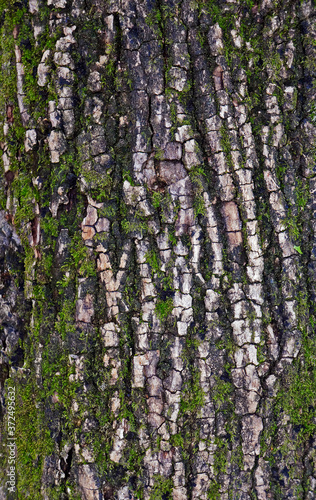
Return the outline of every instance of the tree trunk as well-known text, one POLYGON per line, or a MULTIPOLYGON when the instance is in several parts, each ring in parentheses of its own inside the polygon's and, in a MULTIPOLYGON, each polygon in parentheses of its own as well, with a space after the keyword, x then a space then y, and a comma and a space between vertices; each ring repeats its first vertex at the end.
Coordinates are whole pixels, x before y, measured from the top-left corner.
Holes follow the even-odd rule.
POLYGON ((1 0, 1 142, 2 155, 0 231, 1 305, 1 499, 92 500, 316 499, 316 347, 315 336, 316 250, 316 85, 316 6, 309 0, 63 0, 1 0))

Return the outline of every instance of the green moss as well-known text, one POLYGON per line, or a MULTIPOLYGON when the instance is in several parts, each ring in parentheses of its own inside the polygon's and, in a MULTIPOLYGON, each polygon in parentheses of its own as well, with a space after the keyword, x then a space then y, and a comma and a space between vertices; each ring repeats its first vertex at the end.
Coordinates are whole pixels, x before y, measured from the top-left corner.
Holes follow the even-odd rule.
POLYGON ((172 245, 176 245, 177 244, 177 240, 175 234, 175 229, 170 229, 169 232, 169 240, 172 245))
POLYGON ((276 397, 274 410, 276 415, 282 414, 283 412, 290 416, 291 423, 298 426, 298 439, 301 441, 305 440, 316 433, 316 423, 313 417, 316 404, 316 339, 312 332, 314 331, 316 322, 314 317, 309 308, 308 294, 300 289, 296 296, 297 305, 296 309, 296 313, 298 320, 298 325, 301 335, 297 340, 301 347, 299 356, 287 370, 283 386, 279 391, 276 397))
POLYGON ((234 167, 233 166, 232 158, 231 153, 231 146, 230 141, 228 128, 227 128, 226 124, 223 124, 220 130, 221 139, 220 140, 227 162, 230 168, 234 167))
POLYGON ((161 288, 165 291, 169 291, 173 290, 173 278, 170 272, 173 262, 172 258, 168 263, 166 272, 161 270, 162 265, 158 255, 155 250, 150 250, 146 255, 146 261, 151 267, 151 273, 152 279, 155 277, 157 280, 160 289, 161 288))
POLYGON ((80 232, 78 232, 73 235, 69 248, 70 254, 70 259, 66 260, 65 267, 69 268, 73 267, 78 270, 80 275, 87 277, 91 276, 92 277, 96 276, 96 270, 95 263, 94 259, 90 256, 88 248, 85 245, 80 232))
POLYGON ((191 377, 185 386, 181 396, 180 409, 181 413, 189 415, 198 411, 204 404, 205 396, 200 384, 200 374, 198 370, 194 368, 191 374, 191 377))
POLYGON ((38 200, 38 194, 32 185, 30 181, 29 176, 24 172, 20 172, 18 176, 14 180, 12 184, 12 189, 19 203, 16 212, 14 219, 15 225, 19 228, 23 225, 27 223, 34 218, 34 202, 38 200))
POLYGON ((152 251, 147 252, 146 257, 146 262, 151 266, 152 270, 152 274, 155 273, 160 273, 160 271, 161 265, 160 260, 157 254, 154 250, 150 250, 152 251))
POLYGON ((98 201, 103 201, 108 199, 111 189, 112 184, 112 180, 109 172, 101 175, 99 172, 92 170, 83 170, 82 174, 85 180, 89 186, 89 191, 94 199, 98 201))
POLYGON ((160 321, 164 321, 171 313, 173 309, 173 300, 171 297, 164 300, 157 300, 156 306, 155 307, 155 311, 160 321))
POLYGON ((202 215, 202 216, 206 215, 206 212, 204 200, 203 196, 201 194, 197 194, 194 198, 194 205, 193 205, 195 216, 202 215))
MULTIPOLYGON (((1 93, 0 98, 0 102, 1 110, 5 109, 7 102, 16 102, 16 97, 15 93, 16 85, 16 73, 15 64, 12 69, 12 58, 13 60, 15 42, 13 36, 13 30, 15 25, 19 23, 25 14, 26 9, 14 8, 14 2, 10 0, 1 0, 0 7, 0 12, 3 17, 3 21, 1 27, 1 35, 0 39, 1 49, 1 58, 2 70, 0 76, 1 93)), ((15 113, 15 115, 20 125, 20 120, 19 113, 15 113)), ((1 129, 1 139, 3 139, 3 133, 1 129)))
POLYGON ((134 218, 136 219, 130 220, 123 220, 121 223, 122 228, 125 234, 129 234, 135 232, 139 232, 143 235, 147 233, 148 231, 148 225, 146 221, 138 219, 134 218))
POLYGON ((233 387, 232 383, 228 382, 225 381, 216 376, 213 378, 215 378, 216 384, 215 384, 213 389, 212 390, 212 398, 217 404, 217 408, 220 409, 223 405, 229 401, 233 393, 233 387))
POLYGON ((42 405, 38 404, 37 396, 38 391, 33 379, 29 378, 27 382, 17 384, 16 413, 17 416, 16 421, 17 467, 18 480, 17 485, 18 494, 20 498, 25 498, 27 495, 35 500, 42 498, 39 489, 42 473, 43 457, 54 453, 54 441, 51 439, 48 427, 43 424, 45 419, 42 405))
POLYGON ((155 151, 154 158, 157 160, 163 160, 164 158, 164 151, 162 149, 158 149, 155 151))
POLYGON ((152 203, 155 209, 158 209, 161 205, 162 198, 162 194, 158 192, 153 192, 152 199, 152 203))
POLYGON ((316 430, 316 425, 313 418, 313 411, 316 405, 316 369, 315 364, 316 342, 310 340, 308 343, 308 348, 310 351, 307 355, 308 362, 303 365, 302 363, 296 363, 292 372, 288 376, 288 380, 289 384, 286 388, 282 388, 276 398, 276 408, 280 411, 282 410, 288 414, 293 424, 299 426, 299 438, 303 439, 314 434, 316 430))
POLYGON ((178 434, 171 435, 170 442, 172 446, 179 447, 183 448, 184 446, 184 438, 182 434, 178 433, 178 434))
POLYGON ((220 485, 216 482, 212 480, 207 493, 207 498, 210 500, 220 500, 221 495, 220 494, 220 485))
MULTIPOLYGON (((74 374, 74 366, 69 365, 70 346, 85 355, 84 378, 90 383, 90 374, 94 382, 100 378, 105 379, 105 370, 100 359, 100 344, 95 349, 97 359, 93 359, 93 366, 98 368, 98 376, 94 373, 89 364, 93 356, 91 345, 93 341, 86 331, 82 332, 75 323, 77 276, 96 277, 94 257, 85 246, 81 236, 80 226, 83 212, 83 197, 78 194, 73 208, 61 206, 55 220, 49 213, 41 219, 42 240, 41 257, 35 261, 34 250, 29 244, 25 227, 35 216, 35 204, 39 203, 41 209, 46 210, 56 188, 65 182, 70 172, 83 175, 91 188, 89 193, 94 199, 107 200, 112 186, 111 176, 102 176, 94 172, 83 172, 79 155, 73 153, 63 155, 59 165, 51 165, 48 155, 48 144, 39 144, 38 151, 25 154, 24 146, 25 129, 22 125, 16 95, 16 79, 14 59, 14 40, 12 35, 13 27, 19 23, 20 33, 16 43, 21 46, 25 77, 24 89, 27 95, 25 101, 32 118, 40 129, 38 118, 46 116, 47 98, 43 99, 46 89, 38 89, 36 71, 44 49, 55 47, 55 38, 47 31, 39 35, 35 44, 31 22, 32 17, 25 7, 20 9, 16 2, 9 0, 0 1, 1 12, 5 12, 1 26, 1 54, 3 71, 0 76, 1 92, 0 103, 3 110, 8 102, 13 102, 14 121, 6 138, 10 150, 11 168, 18 175, 11 185, 11 193, 18 203, 14 221, 25 248, 25 264, 27 284, 33 299, 32 319, 27 338, 21 343, 25 353, 25 370, 30 370, 27 380, 19 380, 17 371, 16 381, 18 391, 17 424, 18 466, 18 498, 42 499, 40 491, 44 457, 59 451, 56 438, 50 430, 49 419, 56 409, 62 438, 74 443, 78 441, 80 425, 74 417, 71 408, 74 400, 78 401, 80 419, 85 411, 97 418, 100 428, 89 438, 97 455, 97 464, 105 475, 111 467, 109 458, 112 430, 112 422, 108 411, 110 390, 94 390, 94 384, 90 386, 85 402, 81 402, 82 381, 69 382, 69 376, 74 374), (60 266, 56 266, 55 244, 62 227, 67 227, 71 242, 65 252, 65 260, 60 266), (39 342, 43 348, 40 373, 36 381, 34 361, 39 354, 36 350, 39 342), (32 178, 42 176, 44 185, 40 191, 32 184, 32 178), (52 405, 50 398, 55 392, 60 400, 52 405), (86 363, 90 371, 86 370, 86 363)), ((53 500, 62 498, 66 485, 52 488, 47 487, 47 496, 53 500)), ((139 456, 133 450, 127 462, 131 470, 136 467, 139 456)), ((39 15, 46 22, 51 9, 44 6, 39 15)), ((113 81, 113 63, 109 63, 108 72, 113 81)), ((56 96, 52 86, 48 90, 49 99, 56 96)), ((67 494, 71 500, 78 498, 74 493, 67 494)), ((62 35, 57 28, 56 37, 62 35)), ((130 420, 135 407, 128 416, 130 420)), ((136 421, 131 426, 136 430, 136 421)))
POLYGON ((229 449, 228 442, 224 439, 216 437, 215 439, 216 449, 214 455, 214 471, 216 475, 225 473, 227 468, 227 454, 229 449))
POLYGON ((45 236, 48 240, 51 237, 57 238, 58 234, 58 227, 59 225, 58 220, 54 219, 50 214, 48 214, 43 218, 41 220, 41 227, 45 232, 45 236))
POLYGON ((206 213, 205 205, 203 196, 203 192, 205 189, 204 184, 207 176, 205 170, 205 165, 200 165, 194 167, 190 170, 189 175, 194 187, 194 205, 193 205, 195 216, 202 215, 204 216, 206 213))
POLYGON ((150 496, 150 500, 172 500, 172 493, 173 483, 171 478, 166 478, 162 476, 155 476, 155 482, 150 496))
POLYGON ((74 324, 75 312, 75 305, 73 301, 65 299, 62 304, 62 306, 58 314, 57 319, 55 323, 55 327, 56 331, 60 333, 62 339, 65 340, 68 335, 72 332, 76 332, 76 328, 74 324))
POLYGON ((260 364, 266 361, 266 347, 265 342, 263 339, 257 346, 257 357, 259 364, 260 364))
POLYGON ((283 221, 284 225, 289 230, 289 235, 293 238, 298 242, 302 235, 303 228, 306 217, 305 213, 304 213, 310 196, 308 189, 308 184, 303 182, 301 179, 297 179, 295 189, 295 207, 290 205, 287 211, 286 216, 283 221))
POLYGON ((131 175, 130 171, 126 170, 124 170, 123 173, 123 178, 124 182, 126 180, 132 185, 130 186, 135 186, 135 183, 131 175))

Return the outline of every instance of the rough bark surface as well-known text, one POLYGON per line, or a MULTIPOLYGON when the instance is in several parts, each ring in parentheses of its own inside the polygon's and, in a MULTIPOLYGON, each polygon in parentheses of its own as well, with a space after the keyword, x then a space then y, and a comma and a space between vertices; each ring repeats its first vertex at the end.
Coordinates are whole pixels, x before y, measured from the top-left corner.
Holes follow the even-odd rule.
POLYGON ((1 0, 1 143, 2 155, 0 231, 1 455, 2 468, 0 498, 38 499, 251 500, 316 498, 316 354, 315 331, 316 253, 316 7, 311 1, 193 0, 1 0), (16 493, 10 496, 5 485, 8 459, 8 386, 16 388, 16 493))

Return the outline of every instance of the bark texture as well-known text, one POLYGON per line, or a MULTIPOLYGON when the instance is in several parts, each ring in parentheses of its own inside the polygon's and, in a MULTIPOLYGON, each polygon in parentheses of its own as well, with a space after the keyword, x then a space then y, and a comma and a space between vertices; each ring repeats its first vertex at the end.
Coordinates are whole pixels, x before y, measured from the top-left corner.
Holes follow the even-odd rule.
POLYGON ((316 498, 316 354, 315 331, 316 253, 316 43, 316 6, 309 0, 49 0, 1 1, 1 143, 2 155, 0 231, 1 453, 2 469, 0 498, 59 500, 124 500, 291 499, 312 500, 316 498), (10 495, 5 486, 8 457, 8 386, 16 388, 16 453, 17 493, 10 495))

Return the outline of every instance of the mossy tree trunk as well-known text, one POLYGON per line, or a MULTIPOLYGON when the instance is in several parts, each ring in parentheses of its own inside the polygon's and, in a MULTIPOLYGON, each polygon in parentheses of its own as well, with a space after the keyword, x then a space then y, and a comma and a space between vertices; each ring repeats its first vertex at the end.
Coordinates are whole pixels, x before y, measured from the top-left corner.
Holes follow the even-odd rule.
POLYGON ((0 499, 166 499, 179 500, 316 499, 316 357, 315 328, 316 254, 316 103, 316 6, 309 0, 78 0, 1 0, 1 144, 2 154, 0 231, 1 449, 2 473, 0 499), (9 493, 6 483, 9 460, 9 387, 15 388, 15 493, 9 493))

